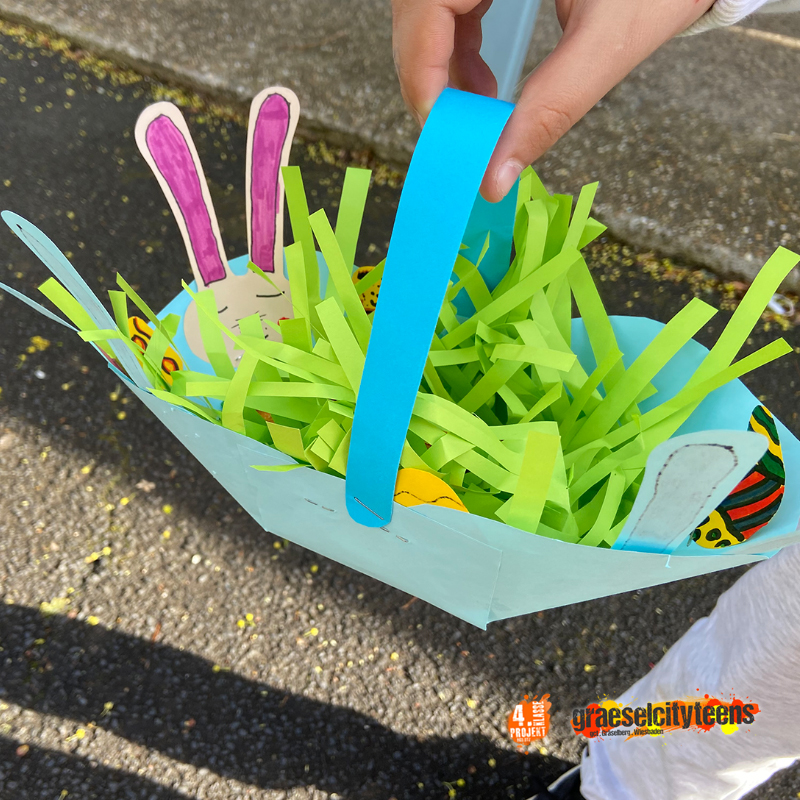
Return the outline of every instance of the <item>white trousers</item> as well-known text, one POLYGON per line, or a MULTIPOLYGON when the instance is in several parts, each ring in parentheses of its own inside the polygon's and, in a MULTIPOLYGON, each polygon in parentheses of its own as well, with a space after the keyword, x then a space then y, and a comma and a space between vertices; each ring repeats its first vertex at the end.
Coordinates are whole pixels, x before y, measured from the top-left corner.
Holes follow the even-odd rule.
POLYGON ((581 765, 581 791, 588 800, 737 800, 800 756, 800 547, 797 543, 751 569, 721 596, 711 615, 696 622, 654 668, 617 700, 623 705, 644 706, 648 702, 679 700, 708 694, 724 701, 734 694, 745 702, 757 703, 760 709, 751 725, 725 735, 716 724, 710 731, 677 730, 660 736, 612 736, 592 741, 581 765))

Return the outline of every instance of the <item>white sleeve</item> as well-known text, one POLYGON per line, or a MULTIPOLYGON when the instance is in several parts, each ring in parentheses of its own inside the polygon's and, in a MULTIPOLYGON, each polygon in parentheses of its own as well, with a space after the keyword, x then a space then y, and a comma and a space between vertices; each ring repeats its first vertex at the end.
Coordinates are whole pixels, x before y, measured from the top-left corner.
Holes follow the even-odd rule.
POLYGON ((759 12, 767 12, 778 13, 796 11, 800 11, 800 0, 717 0, 712 8, 696 22, 686 30, 684 34, 693 34, 719 27, 733 25, 752 13, 759 12))

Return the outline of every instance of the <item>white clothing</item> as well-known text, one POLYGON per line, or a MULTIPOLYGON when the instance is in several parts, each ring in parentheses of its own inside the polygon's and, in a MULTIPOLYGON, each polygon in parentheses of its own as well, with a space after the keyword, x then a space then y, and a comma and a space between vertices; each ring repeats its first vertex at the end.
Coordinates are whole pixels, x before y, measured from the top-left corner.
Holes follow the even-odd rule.
POLYGON ((732 693, 745 702, 756 702, 760 708, 752 724, 726 735, 717 724, 709 731, 678 730, 658 736, 610 737, 591 741, 581 767, 581 791, 587 800, 738 800, 781 769, 790 766, 800 753, 800 544, 794 544, 751 569, 721 596, 711 615, 696 622, 652 670, 619 698, 621 705, 644 706, 649 702, 679 700, 709 695, 729 702, 732 693))
POLYGON ((717 0, 711 9, 696 22, 686 30, 685 34, 694 34, 715 28, 733 25, 751 14, 756 12, 763 13, 779 13, 795 11, 800 11, 800 0, 717 0))

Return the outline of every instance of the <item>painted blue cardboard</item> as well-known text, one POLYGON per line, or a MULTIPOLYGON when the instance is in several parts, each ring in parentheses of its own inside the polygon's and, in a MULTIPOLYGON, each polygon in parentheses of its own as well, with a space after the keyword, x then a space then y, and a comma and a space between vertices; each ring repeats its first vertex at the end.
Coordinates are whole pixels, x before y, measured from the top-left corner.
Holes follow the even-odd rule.
POLYGON ((711 559, 609 550, 565 543, 532 534, 489 519, 446 508, 430 506, 408 508, 396 505, 390 524, 381 528, 369 528, 352 521, 346 510, 345 480, 304 467, 282 473, 257 471, 252 466, 292 464, 293 460, 281 452, 198 418, 128 383, 129 387, 235 499, 266 530, 424 600, 483 629, 489 622, 760 561, 761 554, 717 554, 711 559))
MULTIPOLYGON (((800 443, 779 423, 786 468, 786 497, 774 519, 746 543, 723 553, 687 544, 670 554, 586 547, 538 536, 489 519, 446 508, 430 506, 403 507, 391 502, 396 474, 385 468, 377 486, 370 485, 372 461, 364 458, 367 448, 352 442, 347 480, 303 467, 280 473, 256 471, 254 465, 292 465, 292 459, 276 450, 201 419, 152 395, 142 370, 125 348, 119 348, 120 361, 134 380, 129 380, 113 365, 109 366, 263 528, 427 601, 479 627, 501 619, 751 563, 800 538, 800 443), (384 504, 388 480, 389 508, 380 510, 385 522, 376 526, 373 512, 351 502, 374 488, 379 506, 384 504)), ((708 396, 677 434, 715 430, 744 431, 757 399, 737 380, 708 396)), ((112 318, 53 244, 31 224, 5 212, 4 217, 61 282, 90 310, 101 327, 114 327, 112 318)), ((707 351, 701 344, 690 341, 653 381, 658 393, 642 404, 643 411, 679 392, 707 351)), ((659 322, 642 318, 614 317, 611 321, 626 364, 631 364, 663 326, 659 322)), ((464 101, 445 93, 455 104, 449 111, 492 117, 478 137, 484 141, 476 164, 489 159, 492 137, 497 138, 510 109, 472 99, 464 101)), ((387 402, 395 398, 381 389, 381 381, 372 381, 369 391, 361 390, 355 419, 386 421, 387 402)), ((402 285, 402 261, 394 279, 385 275, 379 308, 389 320, 415 298, 402 285)), ((572 346, 587 372, 593 368, 593 359, 582 320, 572 320, 572 346)), ((415 375, 420 348, 426 353, 432 338, 404 319, 402 327, 414 340, 406 377, 415 375)), ((404 411, 398 404, 392 413, 391 435, 405 438, 404 411)), ((397 379, 397 356, 403 349, 393 334, 388 365, 392 382, 397 379)), ((182 292, 162 313, 185 311, 189 296, 182 292)), ((460 229, 463 233, 475 206, 466 200, 460 207, 460 229)), ((469 187, 476 190, 482 173, 472 164, 469 187)), ((439 308, 438 301, 419 312, 423 323, 439 308)), ((247 262, 237 259, 237 271, 247 262)))
MULTIPOLYGON (((761 403, 744 385, 740 380, 736 380, 711 393, 698 407, 675 434, 680 435, 714 430, 746 431, 752 410, 761 403)), ((784 498, 777 512, 769 524, 756 533, 748 543, 768 551, 769 540, 793 533, 800 527, 800 441, 776 418, 784 458, 786 477, 784 498)), ((708 352, 704 346, 691 339, 656 376, 652 382, 657 392, 639 405, 643 413, 676 396, 708 352)), ((633 363, 663 326, 661 322, 641 317, 612 317, 611 321, 626 367, 633 363)), ((590 372, 597 366, 583 325, 573 320, 571 346, 585 370, 590 372)), ((720 552, 688 542, 678 548, 682 553, 696 557, 717 557, 720 552)), ((715 495, 717 504, 727 495, 724 491, 715 495)), ((736 546, 735 550, 740 553, 746 544, 736 546)), ((700 515, 697 522, 702 521, 705 515, 700 515)))
POLYGON ((673 553, 677 547, 687 544, 691 534, 741 482, 767 450, 768 443, 763 435, 750 431, 709 430, 672 437, 656 446, 647 460, 647 471, 626 523, 613 545, 613 549, 625 549, 657 553, 673 553))
MULTIPOLYGON (((131 390, 263 528, 429 602, 483 629, 489 622, 549 608, 682 579, 758 561, 781 546, 800 540, 800 534, 793 535, 800 512, 800 444, 782 427, 787 477, 786 500, 772 522, 745 544, 724 553, 689 547, 683 556, 586 547, 541 537, 485 518, 442 507, 426 506, 407 508, 395 504, 390 524, 377 528, 363 526, 349 518, 344 479, 304 468, 278 473, 253 470, 253 465, 293 464, 293 460, 281 452, 199 418, 156 397, 109 365, 131 390)), ((738 380, 714 392, 685 424, 683 429, 743 429, 757 400, 738 380)), ((626 362, 632 361, 662 327, 661 323, 641 318, 612 317, 612 324, 626 362)), ((680 389, 706 350, 692 341, 677 356, 682 368, 656 377, 655 385, 665 398, 680 389)), ((591 354, 582 320, 573 320, 573 345, 585 367, 591 363, 591 354)))

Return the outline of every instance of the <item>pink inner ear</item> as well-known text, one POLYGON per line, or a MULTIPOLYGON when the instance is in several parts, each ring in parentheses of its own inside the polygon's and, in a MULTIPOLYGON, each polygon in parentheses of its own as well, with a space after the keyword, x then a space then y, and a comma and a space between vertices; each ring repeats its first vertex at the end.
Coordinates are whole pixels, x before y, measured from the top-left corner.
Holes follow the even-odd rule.
POLYGON ((288 102, 282 95, 276 94, 268 97, 261 106, 256 119, 252 148, 251 181, 251 210, 252 243, 250 256, 253 262, 266 272, 274 273, 276 269, 275 260, 276 225, 279 197, 279 173, 282 153, 289 127, 290 109, 288 102))
POLYGON ((159 171, 171 189, 184 220, 191 249, 195 257, 199 272, 206 286, 226 278, 226 272, 220 256, 218 242, 212 227, 210 212, 206 205, 201 188, 201 176, 198 172, 188 144, 183 135, 170 118, 162 115, 156 118, 148 127, 146 134, 147 145, 159 171))

